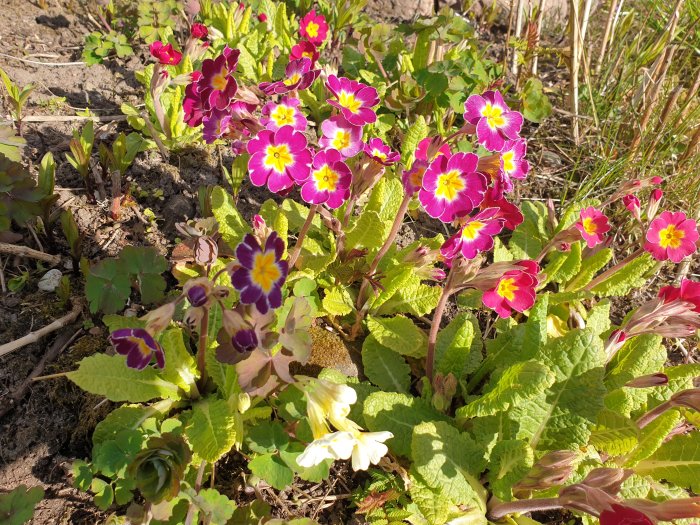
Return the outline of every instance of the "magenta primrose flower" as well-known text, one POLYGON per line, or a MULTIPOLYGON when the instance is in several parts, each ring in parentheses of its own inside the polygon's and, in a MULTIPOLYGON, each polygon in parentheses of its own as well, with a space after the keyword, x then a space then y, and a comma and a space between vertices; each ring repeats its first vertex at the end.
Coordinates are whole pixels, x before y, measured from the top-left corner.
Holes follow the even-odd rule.
POLYGON ((372 108, 380 103, 377 91, 375 88, 344 77, 339 78, 334 75, 329 75, 326 86, 329 90, 335 99, 328 99, 327 102, 331 105, 339 109, 350 124, 357 126, 361 126, 376 122, 376 114, 372 108))
POLYGON ((318 59, 320 54, 315 45, 307 40, 303 40, 298 43, 292 47, 290 54, 290 60, 295 60, 303 58, 308 58, 311 62, 313 67, 318 59))
POLYGON ((349 196, 352 179, 352 172, 343 159, 342 155, 335 148, 319 151, 314 157, 312 167, 307 178, 297 181, 301 186, 301 196, 307 203, 316 204, 326 204, 329 208, 336 209, 342 205, 349 196))
POLYGON ((197 39, 204 40, 208 37, 208 29, 205 24, 199 23, 194 23, 191 27, 190 33, 192 37, 197 39))
POLYGON ((652 221, 646 234, 646 241, 643 248, 656 259, 661 261, 668 260, 677 263, 687 256, 695 253, 699 235, 696 221, 687 218, 683 212, 671 212, 665 211, 652 221))
POLYGON ((510 317, 512 310, 523 312, 533 306, 536 295, 535 289, 538 283, 539 265, 533 261, 521 261, 517 264, 525 268, 506 271, 498 281, 495 287, 484 292, 482 300, 485 306, 494 310, 502 318, 510 317))
POLYGON ((404 170, 402 174, 402 182, 404 187, 404 191, 409 195, 413 195, 421 189, 425 173, 429 165, 427 160, 418 159, 414 161, 412 167, 408 170, 404 170))
POLYGON ((251 182, 256 186, 267 185, 270 191, 277 193, 291 188, 296 180, 303 180, 308 177, 311 161, 311 153, 307 147, 307 140, 304 134, 287 125, 276 131, 266 130, 261 131, 252 139, 248 142, 247 151, 251 155, 248 165, 251 182))
POLYGON ((127 356, 126 363, 128 367, 141 370, 148 366, 155 355, 157 367, 163 368, 165 364, 165 356, 162 348, 155 340, 149 332, 141 328, 124 328, 116 330, 109 335, 110 342, 116 350, 118 354, 127 356))
POLYGON ((700 282, 693 281, 688 279, 682 279, 681 282, 680 287, 668 286, 662 287, 659 292, 658 297, 662 299, 665 304, 678 300, 693 304, 693 311, 700 313, 700 282))
POLYGON ((499 91, 487 91, 481 95, 471 95, 465 103, 464 120, 476 126, 477 138, 479 143, 489 150, 494 151, 501 151, 507 139, 515 140, 519 138, 519 133, 523 123, 523 117, 518 111, 510 111, 499 91))
POLYGON ((499 210, 496 208, 489 208, 480 212, 474 216, 466 220, 459 232, 446 241, 441 248, 441 253, 446 259, 451 260, 461 252, 466 259, 474 259, 478 253, 486 252, 492 249, 494 245, 494 237, 502 231, 504 226, 505 220, 498 217, 499 210))
POLYGON ((524 216, 518 207, 506 199, 501 195, 500 197, 493 187, 487 189, 480 207, 483 210, 490 208, 495 208, 499 210, 497 216, 499 218, 503 218, 505 222, 504 227, 510 230, 513 230, 524 221, 524 216))
POLYGON ((647 515, 640 511, 629 507, 617 504, 612 504, 610 508, 604 510, 600 515, 600 525, 654 525, 655 521, 652 521, 647 515))
POLYGON ((328 25, 322 13, 317 15, 315 10, 312 10, 303 17, 300 22, 300 33, 302 37, 307 39, 311 43, 315 45, 321 45, 325 40, 328 33, 328 25))
POLYGON ((207 59, 203 61, 201 71, 192 72, 192 80, 185 90, 185 97, 183 102, 184 120, 190 127, 195 127, 201 124, 205 116, 209 115, 213 109, 223 110, 229 107, 238 90, 238 86, 233 74, 236 69, 240 51, 228 47, 215 59, 207 59))
POLYGON ((447 223, 451 222, 457 217, 467 214, 480 204, 484 197, 487 185, 486 177, 476 171, 478 156, 472 153, 464 153, 460 152, 448 157, 441 155, 435 158, 430 164, 424 175, 421 188, 419 192, 419 200, 427 213, 432 217, 447 223))
POLYGON ((285 79, 274 82, 264 82, 259 84, 259 88, 267 95, 282 94, 296 90, 302 90, 308 88, 316 79, 320 75, 320 70, 316 69, 312 69, 312 61, 304 57, 299 59, 290 61, 285 70, 285 79))
POLYGON ((277 103, 273 102, 268 102, 262 109, 262 115, 260 121, 269 130, 275 131, 286 125, 290 125, 296 130, 301 131, 305 131, 307 126, 307 119, 301 112, 299 108, 300 104, 300 100, 289 97, 285 97, 277 103))
POLYGON ((321 130, 323 135, 319 140, 319 145, 324 148, 330 148, 338 150, 345 158, 353 157, 363 148, 362 135, 362 128, 351 124, 341 115, 337 115, 329 118, 321 123, 321 130))
POLYGON ((631 213, 635 219, 640 220, 641 216, 641 204, 639 199, 636 195, 632 194, 626 194, 622 199, 622 201, 625 206, 631 213))
POLYGON ((266 314, 269 310, 280 307, 282 303, 281 288, 286 279, 288 271, 288 262, 281 260, 284 250, 284 242, 274 230, 267 239, 263 249, 253 235, 247 234, 236 249, 236 256, 239 267, 230 274, 232 284, 240 293, 240 302, 244 304, 254 304, 261 314, 266 314))
POLYGON ((605 235, 611 228, 609 224, 608 219, 602 212, 591 206, 580 211, 580 220, 574 224, 575 228, 579 230, 588 247, 592 248, 605 241, 605 235))
POLYGON ((203 117, 203 137, 206 143, 210 144, 227 134, 232 123, 231 115, 227 111, 215 109, 208 114, 209 115, 203 117))
POLYGON ((151 55, 158 60, 161 65, 178 65, 181 61, 182 57, 182 53, 173 48, 172 44, 164 44, 160 41, 154 41, 149 48, 151 55))
POLYGON ((384 166, 392 165, 400 160, 400 154, 391 150, 391 148, 382 141, 382 139, 376 137, 369 140, 368 143, 364 145, 363 149, 364 153, 375 161, 384 166))

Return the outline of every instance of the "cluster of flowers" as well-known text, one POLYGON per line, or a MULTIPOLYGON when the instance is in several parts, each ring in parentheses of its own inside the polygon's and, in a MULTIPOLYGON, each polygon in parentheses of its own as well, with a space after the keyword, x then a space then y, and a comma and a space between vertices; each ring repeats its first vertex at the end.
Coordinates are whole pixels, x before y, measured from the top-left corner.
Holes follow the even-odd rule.
POLYGON ((357 401, 357 395, 354 389, 346 385, 332 383, 324 380, 298 376, 298 385, 304 393, 307 404, 307 413, 314 439, 297 459, 299 466, 307 468, 315 466, 328 459, 339 460, 352 459, 352 470, 367 470, 371 464, 378 464, 388 451, 385 441, 393 437, 392 433, 387 431, 373 432, 366 432, 358 425, 348 418, 352 405, 357 401), (330 425, 337 430, 331 432, 330 425))

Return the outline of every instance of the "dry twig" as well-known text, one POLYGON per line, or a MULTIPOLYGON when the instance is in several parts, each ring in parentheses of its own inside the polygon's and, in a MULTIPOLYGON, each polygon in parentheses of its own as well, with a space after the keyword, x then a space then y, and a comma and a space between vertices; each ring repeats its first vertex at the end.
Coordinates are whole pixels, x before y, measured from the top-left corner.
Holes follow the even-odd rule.
POLYGON ((34 258, 48 263, 53 266, 58 265, 61 261, 60 256, 48 254, 28 247, 0 242, 0 253, 16 256, 34 258))

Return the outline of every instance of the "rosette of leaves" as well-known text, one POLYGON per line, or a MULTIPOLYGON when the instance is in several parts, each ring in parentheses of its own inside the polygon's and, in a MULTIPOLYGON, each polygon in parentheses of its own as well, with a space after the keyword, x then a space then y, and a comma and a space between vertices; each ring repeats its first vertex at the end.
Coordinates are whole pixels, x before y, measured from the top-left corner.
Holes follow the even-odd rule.
POLYGON ((172 433, 165 433, 158 437, 152 437, 147 444, 147 448, 140 452, 128 469, 128 475, 134 480, 135 484, 146 500, 155 503, 170 499, 178 495, 180 491, 180 484, 183 479, 192 456, 190 449, 182 437, 172 433))
POLYGON ((11 160, 0 152, 0 231, 8 230, 13 220, 19 225, 23 225, 31 218, 42 214, 42 207, 41 202, 46 196, 44 191, 38 187, 32 176, 21 163, 11 160))

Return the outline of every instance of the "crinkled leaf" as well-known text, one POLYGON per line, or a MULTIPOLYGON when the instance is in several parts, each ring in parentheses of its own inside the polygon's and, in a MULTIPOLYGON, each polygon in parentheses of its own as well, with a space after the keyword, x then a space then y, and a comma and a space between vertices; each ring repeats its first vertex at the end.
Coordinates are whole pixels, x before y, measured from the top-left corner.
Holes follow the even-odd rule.
POLYGON ((612 257, 613 251, 609 248, 603 248, 584 260, 578 273, 566 286, 566 291, 572 292, 580 290, 588 284, 599 270, 600 270, 609 262, 612 257))
POLYGON ((444 375, 451 373, 459 380, 476 370, 482 358, 481 352, 482 346, 481 333, 477 322, 473 314, 465 312, 459 314, 444 328, 437 335, 435 350, 435 369, 444 375))
POLYGON ((357 217, 346 235, 346 249, 349 250, 357 248, 362 248, 375 249, 380 247, 388 231, 388 227, 376 211, 363 211, 363 213, 357 217))
MULTIPOLYGON (((415 157, 415 153, 418 143, 423 139, 427 137, 429 130, 425 119, 422 115, 418 115, 413 123, 409 127, 402 141, 401 154, 401 159, 407 170, 410 169, 415 157)), ((418 46, 418 41, 415 45, 418 46)))
POLYGON ((410 368, 403 357, 396 352, 379 343, 375 336, 371 335, 364 340, 362 351, 362 360, 364 372, 372 383, 378 386, 383 390, 407 393, 410 387, 410 368))
POLYGON ((519 481, 528 473, 534 462, 534 453, 529 444, 521 440, 505 440, 497 442, 491 453, 487 478, 489 482, 489 487, 495 496, 505 501, 512 500, 512 486, 519 481))
POLYGON ((117 355, 110 356, 103 354, 96 354, 80 360, 79 369, 67 373, 66 377, 75 383, 82 389, 93 394, 104 396, 111 401, 145 402, 157 398, 168 398, 176 400, 181 398, 180 390, 177 385, 161 378, 157 369, 148 367, 141 371, 126 367, 125 356, 117 355))
POLYGON ((521 210, 525 220, 515 229, 509 242, 509 250, 516 259, 533 259, 537 257, 548 240, 548 235, 546 231, 547 211, 546 207, 542 202, 526 201, 521 204, 521 210))
POLYGON ((681 487, 690 489, 694 492, 700 492, 700 433, 692 432, 688 434, 676 436, 669 441, 663 444, 651 456, 637 464, 634 469, 637 474, 648 475, 657 480, 665 480, 681 487))
POLYGON ((628 263, 609 277, 594 286, 591 290, 594 294, 605 297, 616 296, 624 296, 634 289, 644 286, 647 280, 644 276, 655 264, 654 259, 647 253, 645 253, 628 263))
POLYGON ((188 497, 200 512, 200 519, 202 519, 201 515, 206 516, 206 523, 213 525, 225 525, 232 516, 236 508, 236 504, 226 496, 219 493, 216 489, 210 488, 203 488, 196 492, 191 488, 187 490, 188 497))
POLYGON ((612 456, 619 456, 627 453, 637 445, 640 432, 635 422, 630 419, 610 410, 604 409, 599 413, 597 424, 593 427, 590 438, 590 443, 600 451, 608 454, 612 456))
POLYGON ((192 415, 185 429, 185 434, 195 453, 203 459, 212 463, 216 461, 229 451, 234 445, 236 437, 234 430, 235 418, 227 401, 218 399, 210 399, 194 404, 192 415))
POLYGON ((339 316, 347 315, 353 311, 354 305, 352 297, 346 287, 341 285, 337 285, 326 289, 322 304, 323 309, 330 315, 339 316))
POLYGON ((364 403, 364 411, 365 421, 370 431, 390 431, 395 436, 387 442, 389 449, 395 454, 409 457, 411 452, 411 434, 415 426, 421 423, 431 421, 449 421, 448 417, 438 412, 425 400, 401 393, 377 392, 369 395, 364 403))
POLYGON ((457 417, 466 419, 475 417, 493 415, 498 412, 507 410, 511 407, 533 397, 541 394, 555 382, 555 375, 545 365, 533 360, 529 360, 512 366, 506 369, 491 381, 492 387, 476 400, 457 410, 457 417))
POLYGON ((671 432, 678 424, 681 420, 680 412, 674 409, 665 412, 642 429, 641 428, 638 444, 628 455, 625 467, 633 467, 639 462, 651 456, 661 445, 671 432))
POLYGON ((425 356, 427 351, 427 336, 424 331, 417 327, 411 319, 401 315, 393 317, 369 317, 366 322, 370 332, 379 343, 399 354, 419 358, 425 356))
POLYGON ((251 229, 237 209, 234 203, 233 198, 224 188, 217 186, 212 190, 211 197, 211 206, 212 212, 219 225, 219 232, 226 243, 233 249, 241 242, 246 233, 250 233, 251 229))

